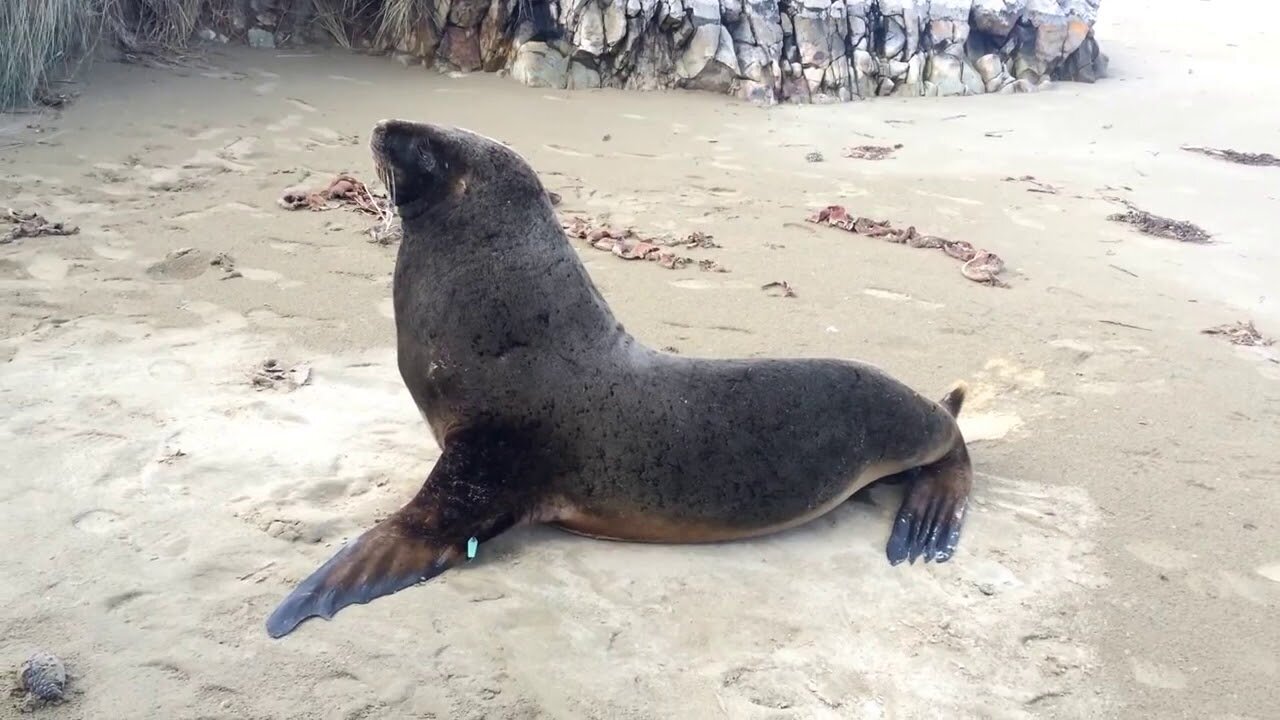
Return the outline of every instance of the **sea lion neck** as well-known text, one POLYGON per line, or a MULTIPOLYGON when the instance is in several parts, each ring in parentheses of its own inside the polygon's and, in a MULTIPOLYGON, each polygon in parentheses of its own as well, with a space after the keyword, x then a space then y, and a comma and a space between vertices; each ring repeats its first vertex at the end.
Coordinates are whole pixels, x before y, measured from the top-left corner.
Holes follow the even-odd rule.
POLYGON ((514 351, 562 357, 598 352, 602 346, 618 344, 624 332, 569 243, 544 193, 533 196, 514 194, 499 202, 483 198, 478 202, 463 201, 431 208, 404 223, 403 237, 397 257, 393 288, 397 328, 443 354, 505 355, 514 351))

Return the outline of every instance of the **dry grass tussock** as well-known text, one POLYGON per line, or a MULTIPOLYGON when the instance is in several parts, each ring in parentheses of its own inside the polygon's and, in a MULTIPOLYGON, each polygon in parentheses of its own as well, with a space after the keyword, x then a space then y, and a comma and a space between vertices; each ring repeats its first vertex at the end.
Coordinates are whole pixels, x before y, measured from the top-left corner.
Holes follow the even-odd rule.
POLYGON ((0 4, 0 75, 0 110, 28 104, 35 99, 50 79, 51 74, 67 71, 90 47, 97 37, 106 4, 113 0, 3 0, 0 4))
MULTIPOLYGON (((118 44, 126 60, 149 61, 182 58, 191 44, 194 31, 203 25, 221 29, 229 28, 238 0, 0 0, 0 87, 0 110, 17 108, 39 100, 49 83, 71 73, 98 41, 105 40, 118 44)), ((303 0, 311 3, 311 22, 345 48, 351 48, 357 32, 372 32, 379 44, 389 44, 426 18, 443 25, 444 18, 434 17, 436 3, 431 0, 303 0)))

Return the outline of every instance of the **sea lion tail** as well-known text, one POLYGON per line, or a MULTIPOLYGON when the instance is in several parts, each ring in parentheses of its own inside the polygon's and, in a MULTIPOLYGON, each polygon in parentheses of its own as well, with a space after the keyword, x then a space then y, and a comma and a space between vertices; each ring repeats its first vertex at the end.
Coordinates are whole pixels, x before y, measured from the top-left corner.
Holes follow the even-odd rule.
POLYGON ((955 383, 949 391, 945 394, 939 403, 954 417, 958 417, 968 392, 968 385, 965 381, 961 380, 955 383))

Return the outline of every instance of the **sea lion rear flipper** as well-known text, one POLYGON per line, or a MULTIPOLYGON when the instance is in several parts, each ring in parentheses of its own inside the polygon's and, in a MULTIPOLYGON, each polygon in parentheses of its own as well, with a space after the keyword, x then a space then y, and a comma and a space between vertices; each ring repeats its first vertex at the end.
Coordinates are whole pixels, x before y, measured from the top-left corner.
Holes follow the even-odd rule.
POLYGON ((463 436, 456 441, 446 440, 446 447, 420 491, 411 502, 350 543, 309 576, 273 611, 266 624, 269 635, 279 639, 310 617, 330 618, 347 605, 362 604, 434 577, 462 560, 469 540, 487 541, 515 525, 522 514, 515 511, 507 485, 516 478, 508 464, 513 458, 509 445, 490 437, 486 446, 463 436))
POLYGON ((941 400, 940 403, 953 417, 958 417, 968 391, 968 385, 963 381, 957 381, 941 400))
POLYGON ((913 564, 922 555, 925 562, 935 561, 940 563, 949 560, 957 545, 964 520, 968 498, 972 485, 972 471, 964 441, 959 439, 955 448, 934 463, 920 468, 916 476, 909 484, 893 526, 886 550, 887 557, 891 565, 898 565, 905 560, 913 564))

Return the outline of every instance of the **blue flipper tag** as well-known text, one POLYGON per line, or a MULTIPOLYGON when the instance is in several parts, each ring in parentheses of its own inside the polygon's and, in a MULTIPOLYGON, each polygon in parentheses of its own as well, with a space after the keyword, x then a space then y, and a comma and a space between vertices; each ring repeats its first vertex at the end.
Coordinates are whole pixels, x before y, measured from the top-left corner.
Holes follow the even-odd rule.
POLYGON ((475 558, 478 550, 478 539, 475 537, 471 537, 468 541, 466 551, 467 559, 471 560, 475 558))

